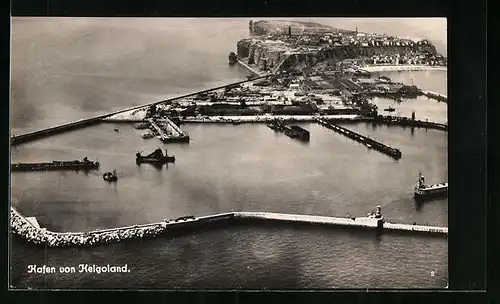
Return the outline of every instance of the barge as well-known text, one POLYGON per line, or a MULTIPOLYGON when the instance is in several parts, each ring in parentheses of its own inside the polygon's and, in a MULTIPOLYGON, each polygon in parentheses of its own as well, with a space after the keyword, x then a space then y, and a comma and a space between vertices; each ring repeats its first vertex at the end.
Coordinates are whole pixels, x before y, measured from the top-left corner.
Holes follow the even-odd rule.
POLYGON ((161 149, 158 149, 148 155, 144 156, 142 156, 140 152, 136 153, 136 163, 139 165, 143 163, 148 163, 158 165, 162 165, 168 163, 174 163, 175 161, 175 156, 169 156, 167 150, 165 150, 165 156, 163 153, 161 149))
POLYGON ((295 138, 304 141, 309 141, 310 139, 310 135, 309 131, 301 127, 296 125, 291 125, 293 126, 286 126, 285 129, 284 133, 291 138, 295 138))
POLYGON ((56 170, 98 170, 100 166, 99 161, 89 161, 87 157, 84 157, 82 161, 77 160, 71 161, 54 161, 50 163, 23 163, 11 164, 11 171, 33 171, 56 170))
POLYGON ((430 185, 425 184, 425 178, 420 172, 418 178, 417 183, 414 189, 414 195, 415 199, 421 200, 429 198, 440 197, 446 197, 448 193, 448 183, 432 184, 428 184, 430 185))
POLYGON ((229 55, 229 64, 233 65, 237 63, 238 58, 236 54, 234 52, 230 52, 229 55))
POLYGON ((150 127, 150 123, 148 122, 140 122, 135 124, 132 126, 136 129, 146 129, 150 127))

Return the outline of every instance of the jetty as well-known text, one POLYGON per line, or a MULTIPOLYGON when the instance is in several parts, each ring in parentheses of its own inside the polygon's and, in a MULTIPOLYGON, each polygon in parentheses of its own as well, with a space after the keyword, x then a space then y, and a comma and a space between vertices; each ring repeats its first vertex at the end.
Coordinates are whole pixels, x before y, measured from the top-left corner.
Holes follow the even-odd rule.
POLYGON ((429 91, 422 91, 422 93, 423 95, 441 102, 447 102, 447 97, 446 95, 435 92, 429 91))
POLYGON ((403 233, 424 234, 447 237, 448 228, 435 226, 402 224, 386 222, 382 216, 380 206, 377 206, 377 212, 366 217, 337 217, 310 215, 276 213, 264 212, 233 212, 197 217, 191 215, 172 219, 166 219, 161 222, 85 232, 54 232, 41 227, 34 217, 26 218, 11 206, 10 221, 11 231, 31 243, 45 245, 52 247, 87 247, 119 242, 131 239, 140 239, 148 237, 155 237, 161 235, 168 235, 175 236, 177 232, 191 227, 205 232, 213 223, 221 223, 226 226, 232 223, 259 222, 268 222, 307 225, 320 225, 334 227, 354 228, 377 231, 379 233, 399 232, 403 233))
POLYGON ((163 128, 167 128, 172 134, 173 141, 178 142, 189 142, 190 138, 187 134, 170 119, 168 118, 162 118, 164 119, 159 119, 156 121, 165 127, 163 128))
POLYGON ((160 140, 164 143, 183 142, 189 142, 189 137, 177 126, 169 119, 155 120, 151 118, 147 120, 150 124, 151 128, 155 133, 160 140))
POLYGON ((370 149, 374 149, 393 158, 397 160, 401 158, 402 154, 400 150, 395 149, 375 140, 335 124, 331 123, 317 117, 316 121, 323 126, 339 133, 364 145, 370 149))

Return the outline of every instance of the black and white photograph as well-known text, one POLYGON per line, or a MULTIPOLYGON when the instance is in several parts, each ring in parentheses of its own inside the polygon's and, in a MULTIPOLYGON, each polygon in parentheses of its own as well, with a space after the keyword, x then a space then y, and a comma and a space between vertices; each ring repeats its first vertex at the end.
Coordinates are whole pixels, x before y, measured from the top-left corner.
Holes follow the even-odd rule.
POLYGON ((10 190, 9 285, 11 290, 75 289, 194 289, 198 290, 247 289, 448 289, 448 175, 447 18, 239 18, 11 17, 10 134, 10 190))

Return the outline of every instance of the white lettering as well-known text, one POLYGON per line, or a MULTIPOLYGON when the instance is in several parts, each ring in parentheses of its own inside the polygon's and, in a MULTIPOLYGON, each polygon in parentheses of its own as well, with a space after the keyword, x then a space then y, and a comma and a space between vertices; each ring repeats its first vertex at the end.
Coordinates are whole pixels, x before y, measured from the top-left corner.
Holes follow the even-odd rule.
POLYGON ((104 266, 99 266, 94 264, 90 265, 88 264, 79 264, 78 268, 78 272, 83 273, 81 272, 90 273, 98 273, 96 274, 105 273, 130 272, 130 269, 128 269, 128 265, 126 264, 122 266, 112 266, 108 264, 104 266))
POLYGON ((28 273, 34 273, 41 274, 54 273, 56 272, 56 268, 54 267, 49 267, 45 265, 40 266, 34 265, 28 265, 28 273))
POLYGON ((67 267, 59 267, 59 272, 62 273, 75 273, 76 271, 75 267, 71 266, 73 267, 69 267, 65 266, 67 267))

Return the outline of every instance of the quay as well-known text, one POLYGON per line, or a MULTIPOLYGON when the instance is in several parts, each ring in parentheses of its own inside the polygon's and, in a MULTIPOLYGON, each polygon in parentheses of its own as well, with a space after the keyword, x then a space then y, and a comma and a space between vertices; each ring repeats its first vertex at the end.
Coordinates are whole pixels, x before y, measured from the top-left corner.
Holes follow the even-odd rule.
POLYGON ((435 226, 400 224, 385 222, 380 212, 381 207, 377 206, 377 214, 358 218, 352 217, 346 218, 338 217, 307 215, 274 213, 264 212, 232 212, 198 217, 190 216, 185 216, 175 219, 167 219, 161 222, 85 232, 53 232, 41 227, 34 217, 26 218, 11 206, 10 219, 11 231, 31 243, 45 245, 52 247, 87 247, 119 242, 129 239, 140 239, 148 237, 155 237, 167 234, 174 235, 173 232, 190 228, 204 228, 200 231, 205 231, 211 225, 217 223, 235 224, 249 222, 269 222, 293 224, 321 225, 335 227, 358 228, 383 232, 399 232, 440 236, 447 236, 448 228, 435 226))
POLYGON ((179 142, 189 142, 190 138, 187 134, 170 119, 168 118, 164 118, 162 119, 158 119, 158 122, 164 123, 166 125, 172 130, 172 132, 179 142))
POLYGON ((47 137, 69 131, 101 123, 104 120, 109 117, 126 112, 132 111, 144 108, 149 106, 161 104, 209 92, 222 89, 233 86, 269 77, 269 75, 255 77, 249 80, 245 80, 229 84, 222 85, 217 87, 182 95, 164 100, 154 102, 144 105, 137 106, 113 112, 67 123, 20 135, 11 136, 11 145, 15 145, 47 137))
POLYGON ((332 123, 329 123, 322 119, 318 118, 317 117, 316 121, 323 126, 339 133, 360 143, 366 146, 371 149, 372 148, 397 160, 401 158, 402 154, 400 150, 392 148, 382 143, 355 132, 343 127, 336 125, 332 123))
POLYGON ((154 130, 157 136, 163 143, 184 142, 189 142, 189 137, 178 127, 174 123, 168 119, 164 119, 160 121, 156 121, 150 117, 147 121, 149 122, 151 126, 154 130), (163 128, 158 125, 158 122, 162 124, 163 128), (169 132, 167 133, 166 129, 170 128, 169 132))

